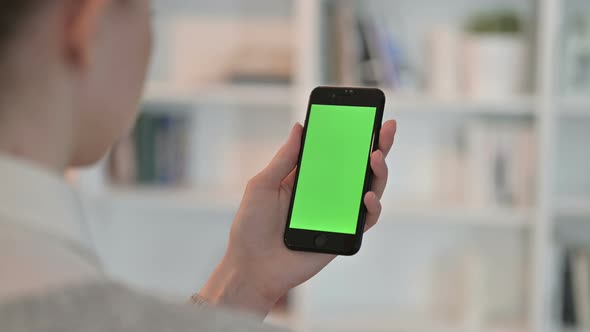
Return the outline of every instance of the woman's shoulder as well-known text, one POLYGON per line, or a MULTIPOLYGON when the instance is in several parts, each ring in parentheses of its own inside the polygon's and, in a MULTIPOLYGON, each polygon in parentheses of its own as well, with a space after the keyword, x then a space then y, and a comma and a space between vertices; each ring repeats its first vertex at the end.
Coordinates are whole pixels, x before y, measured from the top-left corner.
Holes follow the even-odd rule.
POLYGON ((0 304, 0 321, 2 321, 2 332, 29 331, 63 332, 94 331, 140 332, 196 332, 201 331, 224 332, 276 332, 280 330, 262 324, 252 317, 239 313, 221 309, 178 304, 168 302, 159 298, 115 282, 96 282, 54 290, 43 294, 18 299, 0 304))

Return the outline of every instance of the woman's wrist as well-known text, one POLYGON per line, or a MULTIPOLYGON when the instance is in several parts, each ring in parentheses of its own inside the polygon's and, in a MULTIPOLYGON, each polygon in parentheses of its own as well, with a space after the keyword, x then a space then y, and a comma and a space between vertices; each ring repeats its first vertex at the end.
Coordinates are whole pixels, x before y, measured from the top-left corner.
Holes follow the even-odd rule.
POLYGON ((261 281, 256 279, 255 275, 248 272, 246 268, 241 268, 239 264, 227 256, 226 256, 217 267, 199 294, 201 298, 211 305, 217 305, 250 312, 260 316, 264 318, 271 310, 278 298, 273 292, 265 291, 264 287, 260 287, 261 281))

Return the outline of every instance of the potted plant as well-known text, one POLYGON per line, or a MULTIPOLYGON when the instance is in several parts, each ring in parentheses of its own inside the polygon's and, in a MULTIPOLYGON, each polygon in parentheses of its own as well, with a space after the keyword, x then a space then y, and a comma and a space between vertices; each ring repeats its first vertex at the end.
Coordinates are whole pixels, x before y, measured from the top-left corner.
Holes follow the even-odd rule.
POLYGON ((526 50, 522 21, 517 13, 507 10, 500 10, 495 12, 483 13, 475 16, 467 22, 464 44, 464 85, 466 93, 470 96, 481 98, 499 98, 522 93, 525 84, 526 70, 525 54, 526 50))

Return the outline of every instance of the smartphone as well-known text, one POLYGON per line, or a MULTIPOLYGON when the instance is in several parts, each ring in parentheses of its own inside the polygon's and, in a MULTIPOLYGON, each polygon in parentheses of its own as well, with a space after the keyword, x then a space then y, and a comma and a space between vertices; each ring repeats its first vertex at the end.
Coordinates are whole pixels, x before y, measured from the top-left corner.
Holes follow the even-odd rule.
POLYGON ((293 192, 284 237, 285 246, 293 250, 353 256, 360 250, 365 223, 366 211, 363 199, 371 187, 372 171, 369 163, 372 152, 377 150, 385 103, 385 95, 380 89, 335 87, 317 87, 311 94, 307 113, 293 192))

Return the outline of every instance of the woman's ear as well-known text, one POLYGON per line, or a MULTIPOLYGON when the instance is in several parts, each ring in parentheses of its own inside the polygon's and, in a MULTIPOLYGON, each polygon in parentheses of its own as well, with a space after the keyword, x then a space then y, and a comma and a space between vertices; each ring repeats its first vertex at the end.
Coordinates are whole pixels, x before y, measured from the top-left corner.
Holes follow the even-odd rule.
POLYGON ((96 40, 100 29, 100 25, 109 6, 112 0, 69 0, 64 2, 65 16, 64 35, 65 49, 68 60, 74 65, 82 69, 88 68, 92 61, 92 56, 93 44, 96 40))

